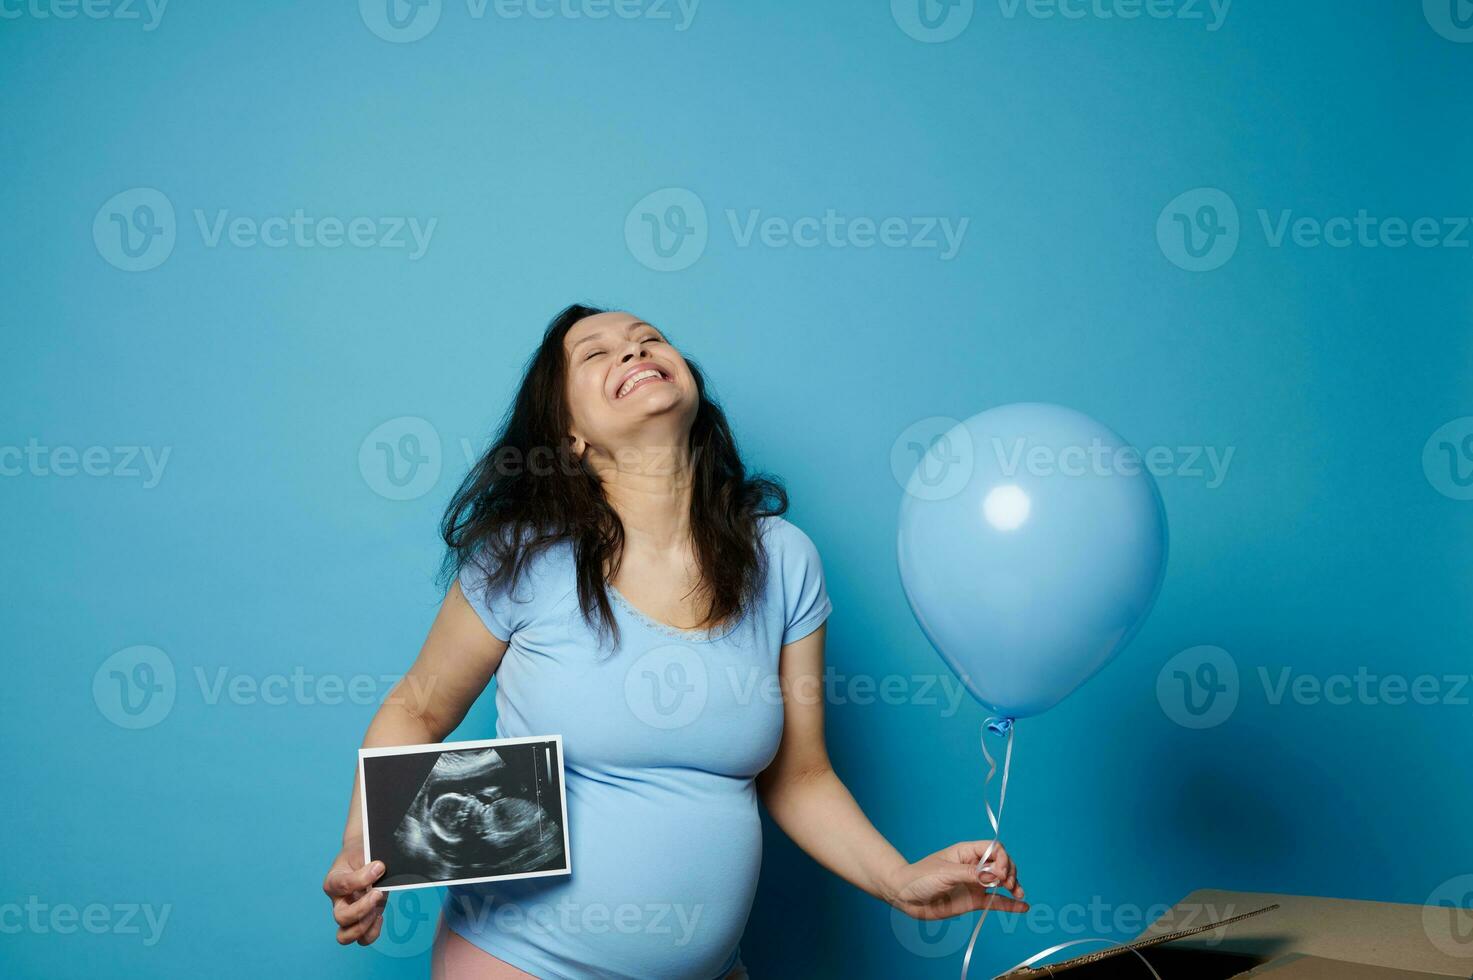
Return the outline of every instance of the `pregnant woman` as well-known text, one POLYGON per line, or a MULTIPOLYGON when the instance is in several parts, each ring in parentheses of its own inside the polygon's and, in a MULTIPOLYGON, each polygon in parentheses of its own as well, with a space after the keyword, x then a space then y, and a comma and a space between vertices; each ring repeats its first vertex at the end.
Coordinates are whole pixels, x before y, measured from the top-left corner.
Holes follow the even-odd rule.
MULTIPOLYGON (((823 690, 825 621, 831 609, 818 552, 807 534, 783 518, 787 496, 777 481, 747 475, 723 413, 707 393, 704 377, 654 326, 626 313, 571 306, 554 318, 531 361, 501 434, 453 497, 443 523, 450 587, 416 662, 369 724, 364 747, 440 742, 455 729, 492 677, 496 677, 497 737, 563 735, 572 875, 449 887, 431 960, 436 978, 729 978, 746 976, 738 948, 758 882, 762 845, 757 799, 792 840, 828 870, 915 918, 939 919, 982 908, 1026 911, 1012 861, 999 845, 979 872, 986 841, 960 842, 910 863, 872 826, 832 767, 824 743, 823 690)), ((381 861, 365 867, 356 784, 342 846, 325 879, 341 944, 375 942, 382 927, 381 861)))

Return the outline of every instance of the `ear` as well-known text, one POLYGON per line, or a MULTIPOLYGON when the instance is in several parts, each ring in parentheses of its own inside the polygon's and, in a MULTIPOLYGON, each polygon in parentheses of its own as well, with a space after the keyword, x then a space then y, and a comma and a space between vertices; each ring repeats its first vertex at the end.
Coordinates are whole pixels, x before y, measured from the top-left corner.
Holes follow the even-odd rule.
POLYGON ((587 447, 586 441, 575 433, 570 432, 567 438, 570 453, 576 458, 581 459, 587 447))

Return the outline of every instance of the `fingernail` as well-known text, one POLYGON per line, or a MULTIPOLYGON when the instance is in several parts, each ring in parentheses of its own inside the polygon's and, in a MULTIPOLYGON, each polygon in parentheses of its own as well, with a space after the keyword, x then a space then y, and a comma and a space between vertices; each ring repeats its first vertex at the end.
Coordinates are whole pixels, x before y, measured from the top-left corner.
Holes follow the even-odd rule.
POLYGON ((385 869, 385 867, 383 863, 379 861, 375 861, 372 866, 372 872, 375 874, 382 874, 385 869))

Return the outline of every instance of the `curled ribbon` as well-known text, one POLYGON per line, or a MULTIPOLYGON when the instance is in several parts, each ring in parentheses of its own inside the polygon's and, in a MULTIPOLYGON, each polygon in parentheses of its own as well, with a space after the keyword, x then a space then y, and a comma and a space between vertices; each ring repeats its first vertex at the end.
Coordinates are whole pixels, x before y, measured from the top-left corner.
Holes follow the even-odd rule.
MULTIPOLYGON (((1009 777, 1014 735, 1012 718, 991 717, 985 722, 981 735, 981 748, 989 767, 984 782, 984 801, 987 815, 993 831, 993 839, 988 843, 976 868, 980 873, 996 848, 1000 835, 1000 825, 1009 777), (1002 775, 1000 785, 997 812, 993 811, 990 800, 986 799, 986 788, 991 782, 997 770, 997 763, 987 747, 987 735, 989 731, 1006 738, 1002 775)), ((964 955, 960 980, 966 980, 974 947, 989 910, 985 906, 974 927, 964 955)), ((996 894, 990 888, 988 894, 996 894)))
MULTIPOLYGON (((981 736, 981 748, 989 769, 984 781, 984 801, 993 836, 977 865, 977 871, 982 871, 1000 840, 1000 824, 1009 779, 1014 733, 1014 720, 1006 717, 989 717, 984 724, 981 736), (995 814, 986 795, 986 788, 991 782, 997 770, 997 763, 987 747, 988 732, 1006 738, 997 809, 995 814)), ((1114 941, 1101 938, 1086 938, 1058 944, 1036 953, 992 978, 998 980, 1025 968, 1031 968, 1035 963, 1065 949, 1088 943, 1104 943, 1110 946, 1129 950, 1138 957, 1155 980, 1161 980, 1159 975, 1138 949, 1114 941)), ((960 980, 966 980, 975 944, 989 909, 984 907, 974 927, 964 955, 960 980)), ((997 894, 990 887, 987 894, 997 894)))

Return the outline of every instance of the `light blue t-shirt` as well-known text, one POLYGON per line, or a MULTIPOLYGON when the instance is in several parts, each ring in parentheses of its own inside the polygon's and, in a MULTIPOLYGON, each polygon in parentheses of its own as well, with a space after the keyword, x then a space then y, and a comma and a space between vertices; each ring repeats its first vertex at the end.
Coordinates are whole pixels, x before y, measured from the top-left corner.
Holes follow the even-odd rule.
POLYGON ((739 962, 739 945, 758 881, 762 844, 754 779, 776 755, 782 733, 783 709, 778 673, 781 647, 818 629, 831 611, 819 554, 809 536, 782 517, 759 521, 770 568, 757 598, 739 622, 712 632, 678 630, 645 617, 610 586, 610 599, 622 635, 618 649, 586 625, 579 609, 571 545, 564 541, 540 554, 511 594, 485 595, 485 576, 470 562, 460 573, 461 588, 492 634, 510 643, 496 674, 497 738, 561 734, 565 756, 571 875, 450 887, 444 910, 448 926, 473 944, 540 978, 722 978, 739 962))

